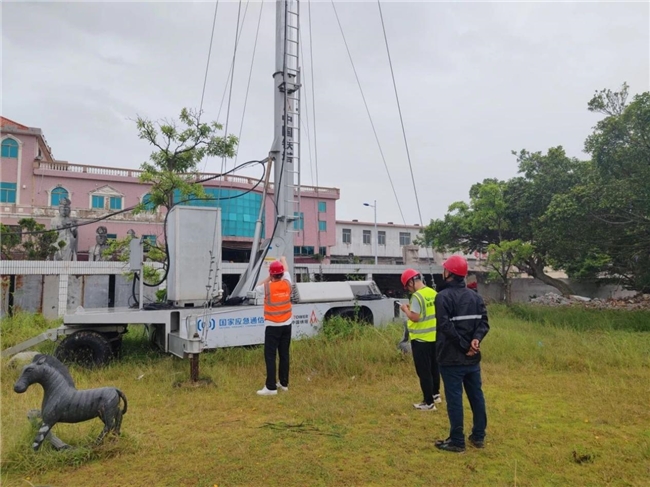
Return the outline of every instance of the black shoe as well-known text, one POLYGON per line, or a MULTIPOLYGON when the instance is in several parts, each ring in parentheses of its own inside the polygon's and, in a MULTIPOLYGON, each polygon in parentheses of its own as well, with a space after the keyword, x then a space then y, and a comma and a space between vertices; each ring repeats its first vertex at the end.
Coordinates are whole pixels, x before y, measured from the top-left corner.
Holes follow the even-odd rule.
POLYGON ((484 445, 484 440, 476 440, 471 434, 468 438, 469 443, 470 443, 473 447, 481 449, 484 448, 485 444, 484 445))
POLYGON ((461 453, 465 452, 465 447, 457 445, 451 442, 450 437, 445 440, 437 440, 435 443, 435 447, 441 450, 446 451, 452 452, 461 453))

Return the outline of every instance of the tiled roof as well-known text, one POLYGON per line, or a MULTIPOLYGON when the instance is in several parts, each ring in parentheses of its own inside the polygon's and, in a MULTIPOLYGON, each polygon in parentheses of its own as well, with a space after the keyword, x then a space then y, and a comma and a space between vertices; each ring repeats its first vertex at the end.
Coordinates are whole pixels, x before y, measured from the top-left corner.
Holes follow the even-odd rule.
POLYGON ((19 129, 27 130, 30 128, 7 118, 0 116, 0 128, 9 127, 7 128, 11 127, 19 129))

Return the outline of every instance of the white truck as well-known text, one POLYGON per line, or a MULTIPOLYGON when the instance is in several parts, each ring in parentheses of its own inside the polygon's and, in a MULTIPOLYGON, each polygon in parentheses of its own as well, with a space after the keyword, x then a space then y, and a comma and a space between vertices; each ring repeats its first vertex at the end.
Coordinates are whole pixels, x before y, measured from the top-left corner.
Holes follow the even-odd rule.
MULTIPOLYGON (((119 352, 122 337, 130 324, 143 324, 148 327, 152 340, 163 350, 179 357, 195 359, 202 350, 264 343, 264 327, 263 298, 254 292, 255 285, 267 275, 266 264, 284 254, 293 272, 293 222, 300 203, 300 87, 298 2, 294 0, 276 0, 276 68, 273 76, 275 104, 274 125, 274 141, 266 163, 267 169, 261 207, 256 225, 249 265, 231 296, 224 296, 221 287, 221 210, 216 208, 177 205, 170 209, 165 226, 168 251, 167 303, 144 305, 142 279, 140 279, 139 308, 80 309, 63 317, 63 325, 3 351, 2 356, 11 355, 48 339, 53 340, 66 336, 57 347, 57 355, 64 359, 84 359, 96 365, 102 364, 119 352), (275 219, 272 235, 263 242, 260 237, 267 191, 272 199, 275 219), (273 188, 269 185, 271 166, 274 172, 273 188)), ((319 332, 324 321, 336 315, 357 319, 380 326, 395 320, 400 315, 397 300, 384 297, 373 281, 295 283, 293 295, 293 338, 312 336, 319 332)), ((143 261, 142 242, 135 238, 130 245, 130 269, 138 275, 142 274, 143 261)))

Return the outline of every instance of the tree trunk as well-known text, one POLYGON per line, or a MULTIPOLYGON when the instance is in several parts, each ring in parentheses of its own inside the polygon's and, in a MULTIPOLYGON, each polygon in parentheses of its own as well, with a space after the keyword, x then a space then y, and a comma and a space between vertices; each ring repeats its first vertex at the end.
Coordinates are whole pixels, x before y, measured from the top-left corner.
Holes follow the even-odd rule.
POLYGON ((510 306, 512 303, 512 292, 511 294, 512 283, 511 279, 507 278, 508 279, 504 279, 504 285, 505 301, 507 306, 510 306))
POLYGON ((531 259, 527 261, 528 269, 530 275, 546 284, 556 288, 562 295, 566 296, 574 294, 572 288, 565 282, 559 279, 554 278, 548 275, 544 271, 544 262, 540 259, 531 259))

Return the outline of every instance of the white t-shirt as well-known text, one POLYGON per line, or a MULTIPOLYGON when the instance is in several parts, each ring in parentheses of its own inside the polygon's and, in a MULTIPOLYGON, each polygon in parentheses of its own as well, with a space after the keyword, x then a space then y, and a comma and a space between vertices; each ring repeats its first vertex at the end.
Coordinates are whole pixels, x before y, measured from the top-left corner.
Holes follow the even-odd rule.
MULTIPOLYGON (((268 326, 283 326, 292 324, 292 317, 284 322, 278 322, 278 323, 265 320, 265 324, 268 326)), ((287 272, 284 272, 282 279, 288 281, 289 284, 292 285, 291 275, 287 272)), ((264 295, 264 286, 263 284, 256 287, 255 290, 258 293, 264 295)))

